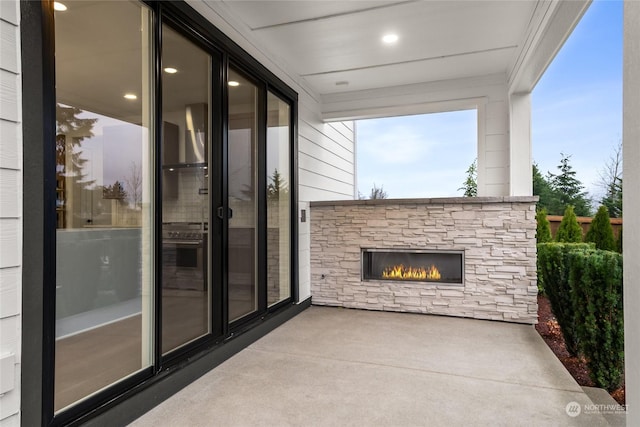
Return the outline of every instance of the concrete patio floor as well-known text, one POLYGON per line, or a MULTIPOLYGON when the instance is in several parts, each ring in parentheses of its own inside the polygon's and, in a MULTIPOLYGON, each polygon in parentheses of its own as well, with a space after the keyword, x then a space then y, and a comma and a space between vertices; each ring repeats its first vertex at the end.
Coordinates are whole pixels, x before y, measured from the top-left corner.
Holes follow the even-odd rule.
POLYGON ((314 306, 278 328, 185 388, 131 424, 136 427, 181 426, 552 426, 609 426, 604 416, 584 410, 575 418, 567 414, 567 405, 574 401, 584 409, 592 402, 552 353, 532 326, 478 320, 411 314, 366 311, 314 306))

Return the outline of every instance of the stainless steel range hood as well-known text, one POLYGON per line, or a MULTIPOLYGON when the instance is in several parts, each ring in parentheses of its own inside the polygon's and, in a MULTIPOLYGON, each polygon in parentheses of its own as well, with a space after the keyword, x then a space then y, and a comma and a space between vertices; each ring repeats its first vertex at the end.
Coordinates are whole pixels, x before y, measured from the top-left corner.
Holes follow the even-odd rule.
POLYGON ((208 115, 207 104, 203 103, 185 105, 185 112, 186 116, 185 143, 185 163, 207 163, 208 152, 207 148, 208 130, 208 115))

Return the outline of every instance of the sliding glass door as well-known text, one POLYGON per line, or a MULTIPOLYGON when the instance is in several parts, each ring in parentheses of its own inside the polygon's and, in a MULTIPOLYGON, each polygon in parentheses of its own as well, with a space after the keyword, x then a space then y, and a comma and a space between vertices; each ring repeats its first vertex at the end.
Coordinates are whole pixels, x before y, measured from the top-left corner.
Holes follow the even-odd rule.
POLYGON ((161 142, 162 174, 162 347, 163 355, 211 332, 210 244, 209 238, 210 202, 209 190, 212 177, 209 170, 209 157, 211 141, 210 110, 212 59, 209 54, 165 24, 162 28, 162 134, 161 142))
POLYGON ((291 290, 291 193, 291 109, 289 103, 273 93, 269 91, 267 95, 266 171, 267 229, 266 265, 267 271, 267 306, 272 306, 290 297, 291 290))
POLYGON ((150 366, 153 362, 153 285, 154 281, 153 150, 153 116, 151 11, 143 4, 135 1, 101 2, 68 2, 65 10, 55 11, 56 107, 55 168, 56 235, 54 411, 59 411, 150 366))
POLYGON ((258 190, 258 87, 231 67, 229 71, 228 84, 228 202, 229 209, 228 232, 228 321, 231 322, 256 311, 258 307, 257 248, 258 190))
POLYGON ((55 109, 55 138, 50 137, 43 203, 48 206, 46 251, 43 269, 53 277, 46 277, 46 306, 43 312, 43 382, 44 410, 61 425, 123 395, 144 381, 153 381, 161 372, 188 362, 188 357, 202 351, 210 351, 233 337, 237 330, 278 310, 292 301, 295 228, 294 132, 295 94, 241 50, 230 52, 228 45, 216 39, 216 31, 191 32, 179 3, 161 2, 69 0, 51 7, 53 32, 46 37, 52 44, 56 72, 49 76, 56 89, 49 102, 55 109))

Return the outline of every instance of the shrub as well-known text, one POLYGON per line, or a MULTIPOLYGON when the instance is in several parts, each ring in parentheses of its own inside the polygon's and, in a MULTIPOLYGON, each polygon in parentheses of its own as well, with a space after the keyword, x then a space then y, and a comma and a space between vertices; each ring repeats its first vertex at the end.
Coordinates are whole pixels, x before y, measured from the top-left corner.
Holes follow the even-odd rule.
POLYGON ((568 280, 569 275, 567 258, 570 251, 585 251, 593 248, 593 244, 577 243, 551 243, 538 244, 537 264, 538 272, 538 282, 542 282, 542 286, 549 299, 553 313, 557 319, 564 337, 566 349, 574 357, 578 352, 578 340, 575 330, 576 326, 574 313, 575 313, 568 280))
POLYGON ((558 242, 577 243, 582 242, 582 229, 579 224, 576 217, 573 206, 569 205, 565 210, 563 218, 556 234, 556 241, 558 242))
POLYGON ((569 270, 569 281, 575 314, 576 331, 581 353, 586 357, 592 379, 596 385, 610 391, 615 389, 620 385, 623 373, 624 363, 623 301, 622 256, 618 253, 600 250, 579 251, 570 251, 568 258, 569 270))
POLYGON ((616 249, 616 244, 610 219, 607 208, 604 206, 600 206, 585 236, 585 242, 594 242, 596 249, 615 251, 616 249))
POLYGON ((537 224, 536 235, 537 243, 544 243, 552 241, 551 231, 550 228, 550 224, 547 218, 547 213, 545 209, 540 209, 536 214, 536 220, 537 224))

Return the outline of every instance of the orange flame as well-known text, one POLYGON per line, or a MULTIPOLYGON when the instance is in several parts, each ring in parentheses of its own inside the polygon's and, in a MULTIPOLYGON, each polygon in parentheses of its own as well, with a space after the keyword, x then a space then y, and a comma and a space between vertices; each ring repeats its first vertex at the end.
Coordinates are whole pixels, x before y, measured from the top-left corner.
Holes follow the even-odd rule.
POLYGON ((386 279, 407 280, 441 280, 441 275, 438 269, 433 265, 427 269, 423 267, 412 267, 410 266, 406 267, 402 264, 384 268, 381 276, 386 279))

